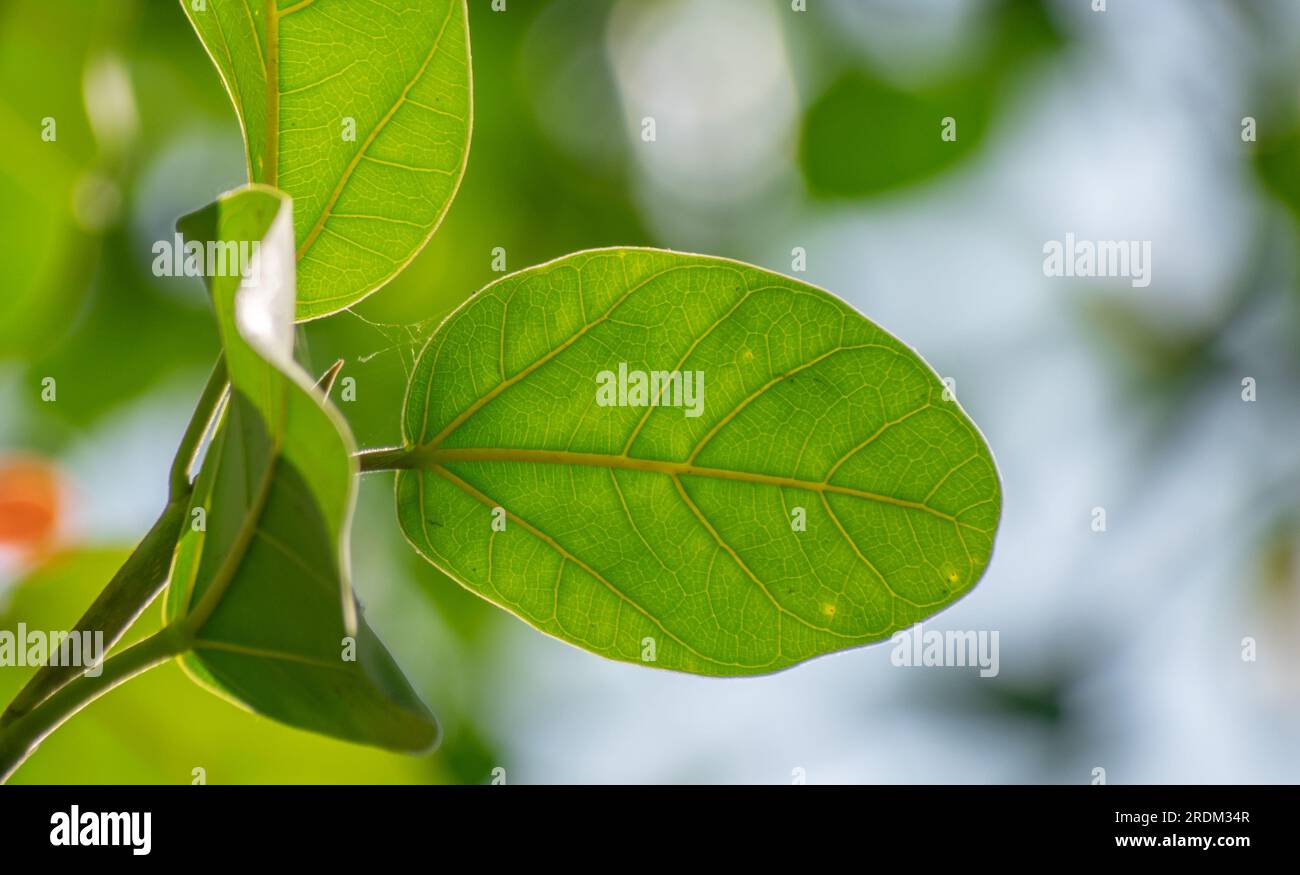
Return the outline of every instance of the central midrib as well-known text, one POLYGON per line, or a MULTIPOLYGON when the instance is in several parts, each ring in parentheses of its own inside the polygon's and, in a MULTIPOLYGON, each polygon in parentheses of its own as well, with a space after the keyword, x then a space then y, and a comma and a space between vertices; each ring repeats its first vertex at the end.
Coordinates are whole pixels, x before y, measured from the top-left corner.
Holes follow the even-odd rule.
POLYGON ((277 0, 267 0, 266 44, 264 66, 267 82, 267 140, 263 178, 267 185, 278 186, 279 116, 280 85, 279 80, 278 31, 281 14, 277 8, 277 0))
POLYGON ((410 450, 403 458, 404 467, 426 469, 451 464, 471 462, 503 462, 581 466, 656 473, 674 477, 700 477, 825 493, 838 494, 920 511, 963 526, 971 525, 926 504, 837 484, 754 472, 732 470, 687 463, 620 455, 567 451, 514 448, 467 448, 425 447, 410 450))

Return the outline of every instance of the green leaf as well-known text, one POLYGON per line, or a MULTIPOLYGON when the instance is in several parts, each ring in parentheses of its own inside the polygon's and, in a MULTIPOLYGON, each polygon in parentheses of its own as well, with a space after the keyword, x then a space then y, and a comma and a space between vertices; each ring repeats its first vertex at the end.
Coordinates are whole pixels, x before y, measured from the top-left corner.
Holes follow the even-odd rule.
POLYGON ((256 711, 286 723, 341 738, 401 750, 422 750, 435 743, 438 727, 379 640, 358 615, 349 577, 348 531, 355 500, 355 464, 351 439, 343 420, 292 358, 293 268, 291 201, 273 189, 255 186, 225 196, 206 209, 181 220, 180 229, 190 241, 260 242, 247 279, 234 275, 208 278, 229 370, 230 395, 223 418, 195 482, 190 523, 178 547, 166 607, 169 618, 187 631, 193 646, 184 663, 202 681, 256 711), (348 659, 344 638, 355 641, 355 659, 348 659))
POLYGON ((914 93, 902 90, 889 81, 855 70, 841 75, 809 107, 803 121, 799 151, 800 165, 811 192, 821 197, 859 197, 879 194, 918 183, 958 163, 982 143, 993 109, 994 96, 986 87, 963 81, 936 93, 914 93), (959 135, 951 142, 940 137, 943 120, 949 116, 960 123, 959 135))
MULTIPOLYGON (((41 753, 28 759, 9 781, 14 784, 164 784, 191 783, 194 767, 201 765, 210 784, 287 783, 375 784, 479 781, 499 758, 471 773, 460 772, 445 754, 419 758, 350 744, 297 730, 227 705, 196 686, 183 671, 162 666, 115 688, 112 694, 97 699, 42 742, 41 753)), ((0 629, 13 630, 23 621, 28 629, 69 630, 80 608, 95 598, 103 583, 128 558, 129 550, 99 547, 62 551, 19 580, 0 609, 0 629)), ((9 665, 0 672, 0 701, 7 701, 33 672, 9 665)), ((134 644, 159 630, 159 616, 150 610, 134 625, 121 644, 134 644)))
POLYGON ((761 269, 723 259, 644 249, 609 249, 579 253, 501 279, 465 303, 432 335, 413 372, 404 413, 404 447, 366 467, 397 467, 397 512, 406 537, 420 553, 469 589, 555 637, 614 659, 709 675, 757 674, 775 671, 821 654, 878 641, 950 604, 974 587, 989 561, 1001 504, 1000 484, 989 448, 937 376, 912 350, 825 291, 761 269), (596 388, 623 364, 631 371, 699 372, 707 389, 699 416, 691 416, 685 391, 680 406, 601 406, 596 388), (504 509, 505 529, 491 525, 497 507, 504 509), (801 508, 807 529, 795 531, 801 508))
POLYGON ((467 12, 464 0, 391 0, 381 3, 341 0, 208 0, 203 11, 182 0, 182 5, 222 77, 240 119, 247 149, 250 181, 278 187, 294 198, 294 245, 298 260, 297 319, 317 318, 347 308, 389 281, 414 258, 433 234, 458 189, 468 155, 471 126, 471 81, 467 12))
MULTIPOLYGON (((800 131, 799 164, 812 194, 830 198, 874 196, 918 184, 959 164, 982 146, 1001 106, 1012 97, 1026 68, 1063 44, 1052 16, 1039 0, 990 3, 983 35, 971 41, 974 49, 935 78, 905 86, 863 61, 838 75, 808 106, 800 131)), ((836 39, 827 33, 829 45, 836 39)))

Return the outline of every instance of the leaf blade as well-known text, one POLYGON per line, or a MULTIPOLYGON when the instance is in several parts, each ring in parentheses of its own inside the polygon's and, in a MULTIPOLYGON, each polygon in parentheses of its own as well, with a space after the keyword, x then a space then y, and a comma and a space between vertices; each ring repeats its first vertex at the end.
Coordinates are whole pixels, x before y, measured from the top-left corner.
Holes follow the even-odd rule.
POLYGON ((459 582, 549 634, 615 659, 641 663, 647 637, 654 640, 656 666, 708 674, 753 674, 774 671, 818 655, 879 640, 947 605, 973 587, 987 566, 1002 499, 995 466, 982 438, 930 368, 914 352, 823 290, 737 262, 644 249, 611 249, 578 253, 500 280, 477 294, 434 333, 416 365, 404 413, 407 467, 397 475, 398 518, 412 546, 459 582), (633 372, 704 372, 708 389, 698 418, 670 405, 599 406, 591 380, 621 363, 633 372), (489 530, 487 510, 505 508, 506 531, 489 530), (794 531, 792 509, 802 507, 807 530, 794 531))
POLYGON ((437 741, 438 725, 358 611, 351 587, 348 537, 355 498, 354 446, 344 421, 292 358, 294 266, 290 201, 277 190, 255 186, 235 192, 180 223, 189 241, 260 241, 249 280, 235 275, 208 278, 229 370, 230 394, 224 416, 195 482, 191 508, 203 510, 204 526, 185 531, 177 550, 165 614, 188 631, 192 647, 182 663, 198 682, 246 707, 289 724, 341 738, 399 750, 424 751, 437 741))
POLYGON ((295 251, 300 262, 297 319, 320 318, 353 305, 389 281, 419 253, 444 218, 465 171, 472 127, 472 91, 467 10, 464 0, 400 0, 380 5, 347 3, 210 0, 204 12, 181 0, 185 11, 218 71, 237 111, 245 140, 250 181, 279 187, 295 199, 295 251))

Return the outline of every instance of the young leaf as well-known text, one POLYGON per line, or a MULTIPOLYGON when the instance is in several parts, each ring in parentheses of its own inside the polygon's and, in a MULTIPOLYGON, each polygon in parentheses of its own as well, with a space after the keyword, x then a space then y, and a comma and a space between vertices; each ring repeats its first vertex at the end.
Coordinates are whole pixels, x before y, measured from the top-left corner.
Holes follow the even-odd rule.
POLYGON ((192 650, 183 661, 201 681, 256 711, 286 723, 341 738, 401 750, 422 750, 435 743, 438 727, 379 640, 358 615, 349 580, 348 530, 355 499, 354 446, 343 420, 292 357, 294 268, 290 200, 278 191, 256 185, 225 196, 206 209, 181 220, 180 229, 189 240, 259 247, 246 277, 217 275, 208 279, 228 365, 230 394, 223 418, 195 482, 189 524, 178 546, 166 607, 169 618, 187 631, 192 650))
POLYGON ((381 4, 359 0, 207 0, 200 10, 183 0, 181 4, 218 70, 239 116, 246 145, 250 181, 279 187, 294 198, 294 245, 299 262, 296 318, 309 320, 347 308, 389 281, 418 254, 440 222, 459 186, 468 154, 471 125, 471 76, 465 0, 390 0, 381 4))
POLYGON ((403 428, 406 445, 367 467, 397 467, 397 508, 402 529, 419 552, 463 585, 549 634, 607 657, 702 674, 735 675, 772 672, 820 654, 879 641, 949 605, 976 585, 989 560, 1001 505, 1000 485, 990 450, 940 379, 912 350, 825 291, 764 270, 724 259, 644 249, 608 249, 575 254, 504 278, 481 291, 445 321, 422 352, 408 389, 403 428), (643 395, 638 373, 656 382, 643 395))

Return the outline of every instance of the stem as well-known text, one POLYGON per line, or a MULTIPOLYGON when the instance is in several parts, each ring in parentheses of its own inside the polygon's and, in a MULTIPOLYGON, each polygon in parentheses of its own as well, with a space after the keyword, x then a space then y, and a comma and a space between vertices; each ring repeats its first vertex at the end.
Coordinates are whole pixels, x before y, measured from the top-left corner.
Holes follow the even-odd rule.
POLYGON ((117 685, 184 652, 189 642, 173 627, 168 627, 126 649, 102 665, 102 672, 94 677, 84 674, 63 686, 31 711, 10 723, 0 735, 0 783, 5 782, 45 738, 66 720, 86 705, 117 685))
POLYGON ((216 416, 219 406, 227 391, 227 371, 224 353, 217 360, 202 393, 173 460, 169 481, 170 498, 174 500, 182 494, 188 499, 191 489, 189 472, 196 458, 202 442, 216 416))
POLYGON ((353 456, 358 460, 361 473, 379 471, 410 469, 416 467, 415 461, 412 457, 413 447, 395 447, 363 450, 353 456))
MULTIPOLYGON (((187 502, 169 502, 149 532, 77 623, 73 633, 103 630, 105 652, 113 645, 153 599, 168 575, 172 554, 186 515, 187 502)), ((0 728, 6 727, 33 709, 55 691, 84 671, 81 666, 46 664, 33 675, 0 717, 0 728)))
MULTIPOLYGON (((187 514, 191 491, 189 472, 205 435, 216 414, 226 388, 225 357, 218 359, 180 444, 170 472, 168 502, 157 521, 75 626, 74 632, 103 632, 105 651, 116 643, 167 582, 174 550, 187 514)), ((46 664, 33 675, 0 717, 0 731, 13 724, 83 672, 79 666, 53 666, 46 664)))

